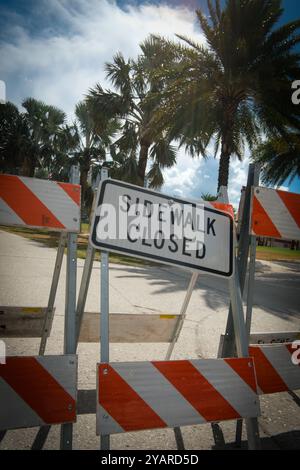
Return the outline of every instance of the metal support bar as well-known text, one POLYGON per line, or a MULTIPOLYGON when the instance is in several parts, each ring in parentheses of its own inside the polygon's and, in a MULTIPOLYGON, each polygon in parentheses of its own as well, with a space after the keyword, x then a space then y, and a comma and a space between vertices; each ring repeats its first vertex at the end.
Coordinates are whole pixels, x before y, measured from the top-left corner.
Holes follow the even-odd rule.
MULTIPOLYGON (((236 271, 233 277, 229 281, 229 286, 232 309, 232 314, 234 329, 236 348, 238 357, 248 357, 248 344, 246 334, 241 291, 237 269, 237 261, 236 264, 236 271)), ((255 449, 260 449, 260 442, 258 426, 258 422, 256 418, 248 418, 245 419, 247 431, 248 444, 248 448, 252 450, 255 449)))
POLYGON ((48 436, 51 426, 49 425, 41 427, 40 428, 31 447, 31 450, 42 450, 45 442, 48 436))
MULTIPOLYGON (((76 312, 76 347, 77 349, 84 312, 86 303, 87 295, 89 287, 92 270, 95 254, 95 250, 88 241, 86 257, 84 264, 82 276, 78 298, 76 312)), ((94 194, 91 212, 90 218, 90 222, 92 221, 96 205, 96 199, 97 193, 95 190, 94 194)))
MULTIPOLYGON (((77 233, 68 233, 67 238, 67 254, 66 277, 66 288, 65 311, 64 340, 64 354, 76 354, 76 288, 77 266, 77 233)), ((60 445, 61 449, 72 449, 73 427, 73 423, 68 423, 61 426, 61 438, 60 445)), ((76 184, 78 183, 79 174, 76 168, 72 167, 71 172, 71 183, 76 184)))
POLYGON ((172 354, 176 343, 178 339, 184 323, 186 317, 186 313, 193 291, 194 288, 198 278, 198 274, 197 273, 193 273, 191 277, 187 291, 181 308, 180 314, 180 318, 176 327, 176 328, 172 342, 169 345, 166 355, 165 360, 170 360, 172 354))
MULTIPOLYGON (((106 251, 101 251, 101 284, 100 288, 101 292, 101 304, 100 329, 100 362, 109 362, 109 253, 106 251)), ((100 450, 110 450, 110 435, 102 435, 100 441, 100 450)), ((108 171, 105 167, 101 171, 101 181, 102 181, 108 178, 108 171)))
POLYGON ((55 264, 53 274, 49 297, 48 299, 47 312, 45 318, 39 351, 39 355, 44 355, 45 351, 49 328, 52 320, 52 314, 56 296, 59 279, 61 271, 65 245, 66 245, 67 235, 65 232, 61 232, 58 246, 55 264))
POLYGON ((250 257, 249 264, 248 285, 247 296, 246 319, 246 325, 247 341, 249 345, 249 341, 251 329, 252 316, 253 302, 254 291, 255 273, 256 248, 256 237, 251 235, 250 240, 250 257))

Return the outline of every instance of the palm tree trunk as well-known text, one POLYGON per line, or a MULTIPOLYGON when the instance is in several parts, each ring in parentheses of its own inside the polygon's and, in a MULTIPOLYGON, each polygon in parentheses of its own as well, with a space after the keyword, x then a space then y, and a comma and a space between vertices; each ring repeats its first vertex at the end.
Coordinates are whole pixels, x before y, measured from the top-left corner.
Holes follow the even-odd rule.
POLYGON ((80 178, 81 192, 81 196, 82 204, 84 207, 85 203, 85 195, 87 187, 87 180, 89 168, 88 168, 84 166, 80 168, 80 178))
POLYGON ((227 150, 223 150, 224 146, 223 144, 222 149, 222 151, 220 157, 219 169, 218 178, 218 192, 221 186, 228 186, 229 172, 230 158, 230 154, 227 150))
POLYGON ((140 186, 144 186, 144 182, 147 164, 148 157, 149 145, 144 143, 141 143, 138 164, 138 185, 140 186))
POLYGON ((22 176, 33 177, 34 175, 35 167, 34 163, 30 157, 26 156, 25 156, 21 166, 20 175, 22 176))

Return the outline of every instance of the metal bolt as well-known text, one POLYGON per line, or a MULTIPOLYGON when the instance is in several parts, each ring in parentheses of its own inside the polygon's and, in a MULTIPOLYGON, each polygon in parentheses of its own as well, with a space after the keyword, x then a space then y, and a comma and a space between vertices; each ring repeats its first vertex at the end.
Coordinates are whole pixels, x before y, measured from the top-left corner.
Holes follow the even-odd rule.
POLYGON ((106 375, 108 374, 108 369, 106 368, 104 369, 103 370, 103 374, 106 375))
POLYGON ((107 420, 108 419, 108 415, 104 414, 103 417, 103 419, 107 420))
POLYGON ((249 361, 248 366, 251 368, 252 367, 252 363, 250 362, 249 361))
POLYGON ((258 194, 259 194, 260 190, 259 192, 259 188, 258 190, 257 188, 255 192, 258 194))
POLYGON ((71 411, 73 410, 73 405, 71 404, 68 405, 68 410, 71 411))

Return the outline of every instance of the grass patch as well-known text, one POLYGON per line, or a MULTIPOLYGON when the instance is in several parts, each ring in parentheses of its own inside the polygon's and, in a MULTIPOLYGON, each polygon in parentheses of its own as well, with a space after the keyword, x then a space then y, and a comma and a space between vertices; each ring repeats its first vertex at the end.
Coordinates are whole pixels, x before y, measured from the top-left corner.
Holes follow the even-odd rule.
MULTIPOLYGON (((0 229, 7 232, 19 235, 23 237, 37 242, 52 248, 57 248, 60 234, 59 232, 54 232, 44 229, 29 229, 21 227, 12 227, 0 226, 0 229)), ((157 263, 141 259, 114 253, 110 253, 110 261, 113 263, 122 264, 130 266, 155 266, 157 263)), ((86 255, 88 239, 87 235, 88 231, 88 224, 82 224, 87 231, 78 235, 77 246, 77 257, 81 259, 85 259, 86 255)), ((95 256, 95 260, 100 260, 100 253, 97 249, 95 256)))
MULTIPOLYGON (((24 237, 38 242, 52 248, 57 248, 60 232, 51 232, 45 229, 29 229, 21 227, 0 227, 3 230, 8 232, 17 234, 24 237)), ((256 257, 258 260, 277 261, 300 261, 300 250, 290 250, 289 248, 273 247, 268 247, 258 246, 256 257)), ((129 257, 119 254, 111 253, 110 258, 111 262, 121 264, 132 266, 155 266, 159 263, 156 263, 138 258, 129 257)), ((88 239, 87 234, 88 234, 89 224, 82 224, 82 233, 78 235, 78 247, 77 254, 78 258, 85 259, 88 239)), ((97 249, 95 260, 100 260, 100 254, 97 249)))
POLYGON ((283 261, 300 260, 300 250, 292 250, 288 248, 278 247, 269 247, 257 246, 257 254, 256 258, 260 260, 277 261, 283 261))

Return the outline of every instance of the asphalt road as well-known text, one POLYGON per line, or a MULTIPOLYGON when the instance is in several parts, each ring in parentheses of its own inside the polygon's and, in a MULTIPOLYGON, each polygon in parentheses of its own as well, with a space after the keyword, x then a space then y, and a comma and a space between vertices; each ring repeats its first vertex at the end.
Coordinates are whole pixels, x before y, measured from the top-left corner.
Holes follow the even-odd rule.
MULTIPOLYGON (((191 274, 173 267, 159 266, 130 267, 111 264, 110 269, 110 311, 114 313, 179 313, 191 274)), ((55 250, 13 234, 0 231, 0 304, 20 306, 46 306, 55 258, 55 250)), ((257 262, 253 318, 253 332, 272 332, 300 330, 300 263, 257 262)), ((220 334, 224 333, 229 303, 226 280, 208 275, 200 275, 190 302, 184 326, 172 358, 191 358, 216 357, 220 334)), ((300 448, 300 409, 287 393, 262 397, 260 427, 264 448, 300 448)), ((167 429, 115 435, 111 439, 111 447, 117 449, 176 449, 173 430, 167 429)), ((110 351, 110 361, 165 359, 167 344, 111 344, 110 351)), ((79 388, 91 389, 95 387, 95 366, 99 359, 99 345, 82 343, 78 347, 79 359, 79 388)), ((47 347, 46 354, 60 354, 63 349, 65 259, 56 299, 56 313, 47 347)), ((74 449, 99 449, 99 438, 95 436, 95 415, 78 416, 78 420, 74 427, 74 449)), ((211 449, 214 445, 210 425, 182 427, 186 449, 211 449)), ((36 433, 36 428, 8 432, 0 445, 0 449, 18 449, 29 448, 36 433)), ((98 311, 100 303, 100 264, 95 262, 85 311, 98 311)), ((38 354, 38 339, 12 339, 6 341, 8 354, 38 354)), ((45 448, 59 448, 59 426, 52 426, 45 448)), ((227 442, 234 442, 235 422, 225 422, 222 427, 227 442)), ((78 260, 78 283, 81 278, 83 261, 78 260)))

